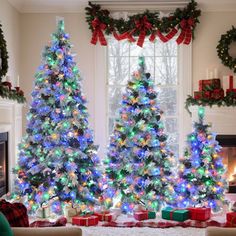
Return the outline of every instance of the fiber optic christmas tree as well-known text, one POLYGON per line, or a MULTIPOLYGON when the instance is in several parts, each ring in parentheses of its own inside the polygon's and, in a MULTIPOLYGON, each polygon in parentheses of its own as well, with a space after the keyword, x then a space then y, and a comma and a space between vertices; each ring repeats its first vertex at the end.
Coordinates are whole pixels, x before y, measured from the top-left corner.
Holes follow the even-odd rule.
POLYGON ((210 126, 204 123, 204 108, 200 107, 198 111, 199 121, 194 123, 194 131, 188 135, 187 140, 188 147, 186 149, 184 156, 180 161, 179 170, 179 178, 175 187, 175 189, 178 195, 178 207, 197 206, 204 206, 211 207, 213 211, 219 211, 224 201, 224 193, 226 189, 226 183, 224 174, 225 172, 225 168, 222 162, 222 158, 219 154, 221 148, 216 140, 216 135, 208 130, 210 126))
POLYGON ((167 136, 164 132, 164 126, 161 120, 162 111, 160 110, 157 99, 157 94, 154 88, 154 81, 151 79, 150 74, 145 72, 145 66, 144 57, 139 57, 139 67, 138 71, 133 73, 131 80, 128 81, 126 92, 123 96, 122 105, 119 111, 119 117, 115 123, 113 133, 110 138, 110 144, 108 148, 108 154, 105 161, 106 169, 106 175, 108 179, 108 187, 104 192, 106 206, 112 205, 112 199, 115 199, 113 203, 116 207, 121 207, 123 212, 131 212, 136 204, 142 204, 149 209, 159 210, 161 206, 167 202, 173 201, 173 186, 173 178, 171 170, 174 160, 173 155, 166 146, 166 142, 167 136))
POLYGON ((71 53, 71 45, 69 41, 69 37, 64 30, 64 22, 59 20, 57 32, 52 35, 52 41, 50 45, 45 48, 43 55, 43 62, 35 76, 35 87, 32 93, 32 103, 27 118, 28 122, 26 131, 27 133, 19 147, 19 153, 18 166, 14 169, 18 177, 16 182, 17 186, 16 192, 21 196, 28 195, 28 208, 33 211, 56 196, 61 202, 68 201, 75 203, 80 206, 85 210, 89 210, 93 205, 97 203, 101 194, 101 190, 99 182, 100 173, 99 168, 99 159, 97 155, 97 146, 94 145, 92 132, 88 126, 88 115, 85 98, 81 90, 81 76, 71 53))

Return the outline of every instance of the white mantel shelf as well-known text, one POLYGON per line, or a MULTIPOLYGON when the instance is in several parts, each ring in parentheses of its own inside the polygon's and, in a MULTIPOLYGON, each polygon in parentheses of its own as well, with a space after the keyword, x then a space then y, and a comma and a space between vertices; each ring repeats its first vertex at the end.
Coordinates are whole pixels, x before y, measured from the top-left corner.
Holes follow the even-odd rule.
POLYGON ((14 182, 14 179, 12 173, 12 168, 15 167, 17 158, 18 146, 21 140, 22 134, 22 109, 23 105, 16 102, 16 101, 5 99, 0 98, 0 133, 4 132, 8 132, 8 154, 9 162, 8 160, 9 186, 10 190, 12 190, 14 182))
MULTIPOLYGON (((204 106, 205 110, 205 122, 211 124, 211 128, 212 132, 215 132, 220 135, 224 134, 225 135, 236 135, 236 107, 229 107, 223 106, 219 107, 215 105, 211 107, 207 106, 204 106)), ((192 121, 197 121, 198 119, 198 106, 193 106, 189 108, 192 114, 192 121)))

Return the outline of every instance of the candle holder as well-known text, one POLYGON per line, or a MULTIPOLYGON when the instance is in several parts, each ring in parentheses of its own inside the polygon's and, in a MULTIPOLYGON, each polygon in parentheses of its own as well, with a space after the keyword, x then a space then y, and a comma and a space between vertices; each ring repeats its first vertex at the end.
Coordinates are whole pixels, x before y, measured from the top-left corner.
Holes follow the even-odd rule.
POLYGON ((20 87, 16 86, 15 88, 17 93, 18 92, 20 91, 20 87))

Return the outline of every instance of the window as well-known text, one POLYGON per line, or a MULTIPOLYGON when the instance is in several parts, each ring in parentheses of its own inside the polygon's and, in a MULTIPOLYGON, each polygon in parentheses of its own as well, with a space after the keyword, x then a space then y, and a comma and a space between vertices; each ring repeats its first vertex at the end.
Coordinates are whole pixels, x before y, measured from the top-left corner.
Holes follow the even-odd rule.
POLYGON ((179 144, 178 144, 180 128, 179 127, 179 102, 178 95, 180 88, 180 84, 178 76, 178 48, 175 39, 165 43, 158 41, 155 44, 150 42, 146 39, 142 49, 135 44, 131 44, 128 42, 119 42, 113 38, 109 38, 108 43, 108 48, 107 52, 108 62, 107 87, 107 98, 109 102, 107 104, 107 127, 108 125, 107 139, 109 142, 109 137, 112 132, 115 119, 117 115, 125 88, 128 80, 133 72, 137 69, 138 57, 140 55, 145 55, 146 67, 147 67, 146 71, 150 73, 155 82, 161 109, 164 111, 165 131, 168 135, 168 143, 172 151, 174 151, 178 156, 179 150, 179 144))
POLYGON ((106 152, 106 148, 109 143, 109 137, 113 129, 114 121, 118 114, 118 110, 122 99, 122 94, 124 93, 128 79, 131 78, 132 73, 137 69, 138 61, 138 56, 143 55, 145 58, 147 68, 146 71, 150 73, 155 82, 156 88, 158 92, 158 99, 160 106, 164 113, 163 117, 165 124, 165 131, 168 135, 168 143, 177 156, 182 153, 186 135, 191 129, 191 122, 190 117, 184 109, 184 104, 187 94, 191 94, 191 46, 178 46, 173 38, 168 43, 163 43, 158 40, 154 43, 150 42, 147 37, 142 48, 138 47, 135 43, 130 43, 126 41, 118 41, 113 38, 108 38, 108 45, 106 48, 102 47, 97 47, 96 52, 96 65, 95 72, 96 76, 95 83, 95 139, 100 146, 100 156, 103 157, 106 152))

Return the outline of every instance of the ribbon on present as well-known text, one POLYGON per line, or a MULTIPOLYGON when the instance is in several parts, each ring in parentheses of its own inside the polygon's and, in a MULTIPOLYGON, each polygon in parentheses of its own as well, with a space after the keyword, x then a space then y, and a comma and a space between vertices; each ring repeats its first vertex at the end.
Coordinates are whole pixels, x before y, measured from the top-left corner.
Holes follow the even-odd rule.
POLYGON ((143 46, 144 41, 147 31, 152 29, 152 24, 148 21, 147 16, 144 16, 144 17, 140 19, 135 21, 135 23, 137 30, 141 31, 140 32, 138 40, 137 45, 141 47, 143 46))
POLYGON ((95 18, 92 22, 93 32, 91 42, 92 44, 96 45, 96 44, 99 39, 100 44, 104 46, 108 45, 107 44, 106 40, 104 36, 103 32, 106 28, 106 25, 103 23, 97 18, 95 18))
POLYGON ((174 208, 170 213, 170 220, 173 220, 173 215, 175 211, 179 210, 181 209, 174 208))
POLYGON ((180 23, 181 32, 176 41, 178 43, 176 44, 181 44, 183 41, 183 43, 188 45, 191 41, 192 37, 192 28, 194 25, 194 19, 192 18, 188 18, 190 19, 183 19, 180 23))

